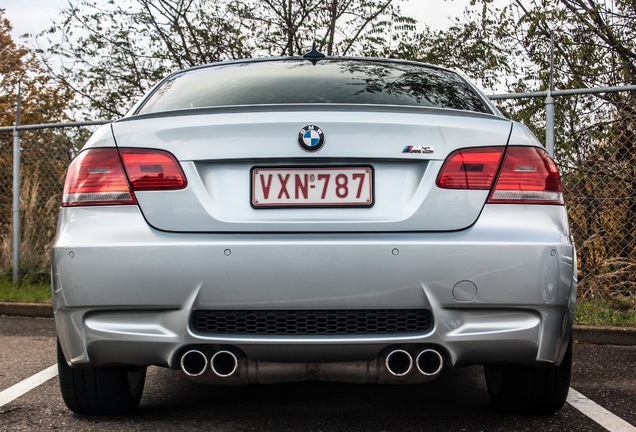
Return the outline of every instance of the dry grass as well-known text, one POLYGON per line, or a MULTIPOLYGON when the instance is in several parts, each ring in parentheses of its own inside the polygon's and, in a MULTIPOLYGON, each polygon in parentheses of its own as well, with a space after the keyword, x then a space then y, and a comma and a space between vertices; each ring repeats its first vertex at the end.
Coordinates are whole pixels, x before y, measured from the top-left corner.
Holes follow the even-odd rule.
MULTIPOLYGON (((54 240, 56 219, 60 200, 60 193, 52 194, 42 189, 42 177, 38 171, 30 175, 25 175, 21 190, 20 212, 21 210, 20 269, 21 279, 27 278, 31 282, 48 282, 51 256, 51 247, 54 240)), ((0 245, 0 265, 4 270, 4 275, 10 275, 11 271, 13 251, 12 238, 12 226, 10 222, 1 226, 2 238, 0 245)))

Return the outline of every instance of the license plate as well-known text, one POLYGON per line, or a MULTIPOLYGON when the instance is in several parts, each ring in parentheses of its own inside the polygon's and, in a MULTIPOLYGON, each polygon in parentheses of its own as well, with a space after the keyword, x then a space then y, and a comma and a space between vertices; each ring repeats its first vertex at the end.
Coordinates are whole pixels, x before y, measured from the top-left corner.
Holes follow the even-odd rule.
POLYGON ((373 176, 374 172, 372 166, 362 166, 358 167, 253 167, 251 171, 252 206, 256 208, 299 207, 370 207, 374 204, 373 185, 373 176))

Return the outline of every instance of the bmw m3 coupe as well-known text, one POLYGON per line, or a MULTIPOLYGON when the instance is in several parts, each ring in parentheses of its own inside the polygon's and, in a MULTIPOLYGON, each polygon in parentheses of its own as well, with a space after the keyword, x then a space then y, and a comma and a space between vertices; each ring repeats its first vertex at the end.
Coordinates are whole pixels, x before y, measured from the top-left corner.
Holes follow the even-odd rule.
POLYGON ((483 364, 491 401, 497 409, 536 413, 551 413, 563 406, 569 387, 571 364, 571 330, 576 297, 576 254, 569 228, 557 166, 525 125, 504 118, 481 91, 456 72, 431 65, 390 59, 326 57, 314 51, 306 56, 224 62, 178 71, 157 84, 125 117, 97 129, 68 169, 53 251, 52 298, 58 335, 58 362, 61 391, 69 410, 82 414, 114 414, 135 411, 141 399, 147 366, 170 368, 204 384, 248 384, 319 380, 397 385, 426 383, 448 368, 483 364))

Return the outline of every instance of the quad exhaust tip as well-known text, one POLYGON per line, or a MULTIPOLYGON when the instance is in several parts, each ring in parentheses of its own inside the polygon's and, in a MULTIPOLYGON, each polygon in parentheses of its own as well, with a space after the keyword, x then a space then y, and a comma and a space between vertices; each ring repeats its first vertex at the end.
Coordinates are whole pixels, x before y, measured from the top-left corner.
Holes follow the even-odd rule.
POLYGON ((424 376, 433 377, 437 376, 442 370, 444 366, 444 360, 442 354, 435 349, 429 348, 421 350, 415 357, 415 361, 411 354, 405 350, 399 349, 392 350, 386 355, 385 362, 386 369, 394 376, 399 377, 405 376, 412 370, 414 365, 419 372, 424 376))
POLYGON ((223 350, 215 353, 212 357, 210 361, 212 372, 216 375, 220 377, 228 377, 232 375, 237 371, 239 362, 237 356, 233 353, 227 350, 223 350))
POLYGON ((206 355, 202 352, 198 350, 188 350, 181 358, 180 363, 180 367, 183 372, 187 375, 193 377, 199 376, 203 374, 207 368, 208 364, 208 359, 206 355))
POLYGON ((213 354, 211 358, 201 350, 195 349, 191 349, 183 354, 180 361, 180 368, 185 374, 191 377, 197 377, 202 375, 207 369, 209 363, 211 371, 217 376, 223 378, 232 376, 238 370, 239 364, 238 357, 230 351, 226 350, 219 351, 213 354))
POLYGON ((398 349, 392 351, 387 354, 385 361, 385 365, 387 369, 392 375, 400 377, 405 375, 409 373, 413 366, 413 359, 411 355, 405 350, 398 349))
MULTIPOLYGON (((410 373, 414 366, 423 376, 434 377, 441 372, 444 366, 444 358, 438 350, 431 348, 421 349, 414 359, 410 353, 402 349, 394 349, 385 356, 385 367, 390 374, 397 377, 402 377, 410 373)), ((228 350, 220 350, 213 354, 211 358, 199 349, 191 349, 183 354, 180 360, 180 368, 187 375, 191 377, 197 377, 206 372, 209 363, 212 374, 222 378, 230 377, 238 371, 239 365, 239 359, 236 354, 228 350)))
POLYGON ((437 350, 431 349, 425 349, 419 353, 416 358, 416 366, 420 373, 426 376, 435 376, 439 374, 442 370, 444 363, 443 357, 437 350))

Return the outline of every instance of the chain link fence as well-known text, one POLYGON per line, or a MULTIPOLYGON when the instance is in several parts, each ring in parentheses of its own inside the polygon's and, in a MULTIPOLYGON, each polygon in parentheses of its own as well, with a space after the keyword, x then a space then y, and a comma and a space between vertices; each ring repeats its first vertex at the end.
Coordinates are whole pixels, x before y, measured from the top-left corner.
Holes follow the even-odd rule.
MULTIPOLYGON (((568 91, 569 95, 557 97, 555 104, 554 157, 560 168, 572 232, 578 248, 579 292, 582 297, 603 297, 634 304, 636 296, 636 253, 633 248, 636 238, 636 108, 636 90, 589 95, 568 91)), ((50 254, 66 168, 94 127, 46 128, 20 131, 22 140, 20 202, 21 227, 20 276, 32 280, 47 281, 49 276, 50 254)), ((10 276, 12 263, 12 136, 10 128, 0 128, 0 268, 6 276, 10 276)), ((545 99, 541 97, 520 98, 516 95, 498 96, 496 103, 506 115, 529 126, 540 139, 546 135, 545 99)))
MULTIPOLYGON (((631 105, 615 106, 605 101, 591 100, 592 96, 567 98, 572 107, 562 107, 561 117, 578 115, 589 120, 580 125, 564 122, 559 149, 555 156, 562 168, 572 231, 578 246, 580 288, 583 295, 588 296, 608 294, 617 299, 630 300, 634 305, 636 290, 636 253, 635 248, 636 220, 636 114, 631 107, 636 107, 633 99, 631 105)), ((632 93, 630 99, 636 94, 632 93)))
MULTIPOLYGON (((630 87, 628 91, 612 91, 607 93, 589 94, 568 91, 555 99, 554 157, 560 170, 572 234, 577 246, 579 289, 579 297, 586 298, 601 297, 615 301, 617 306, 636 307, 636 252, 634 248, 636 232, 636 91, 630 87)), ((539 138, 545 137, 545 99, 538 98, 511 99, 496 101, 500 108, 509 117, 522 122, 531 128, 539 138)))
MULTIPOLYGON (((20 126, 20 165, 19 218, 20 235, 19 248, 20 278, 32 282, 48 282, 50 275, 51 248, 55 233, 57 216, 60 204, 66 170, 73 158, 94 129, 89 127, 59 129, 55 127, 40 127, 45 125, 20 126)), ((13 279, 13 180, 13 162, 14 158, 13 131, 1 129, 0 137, 0 273, 7 279, 13 279)))

